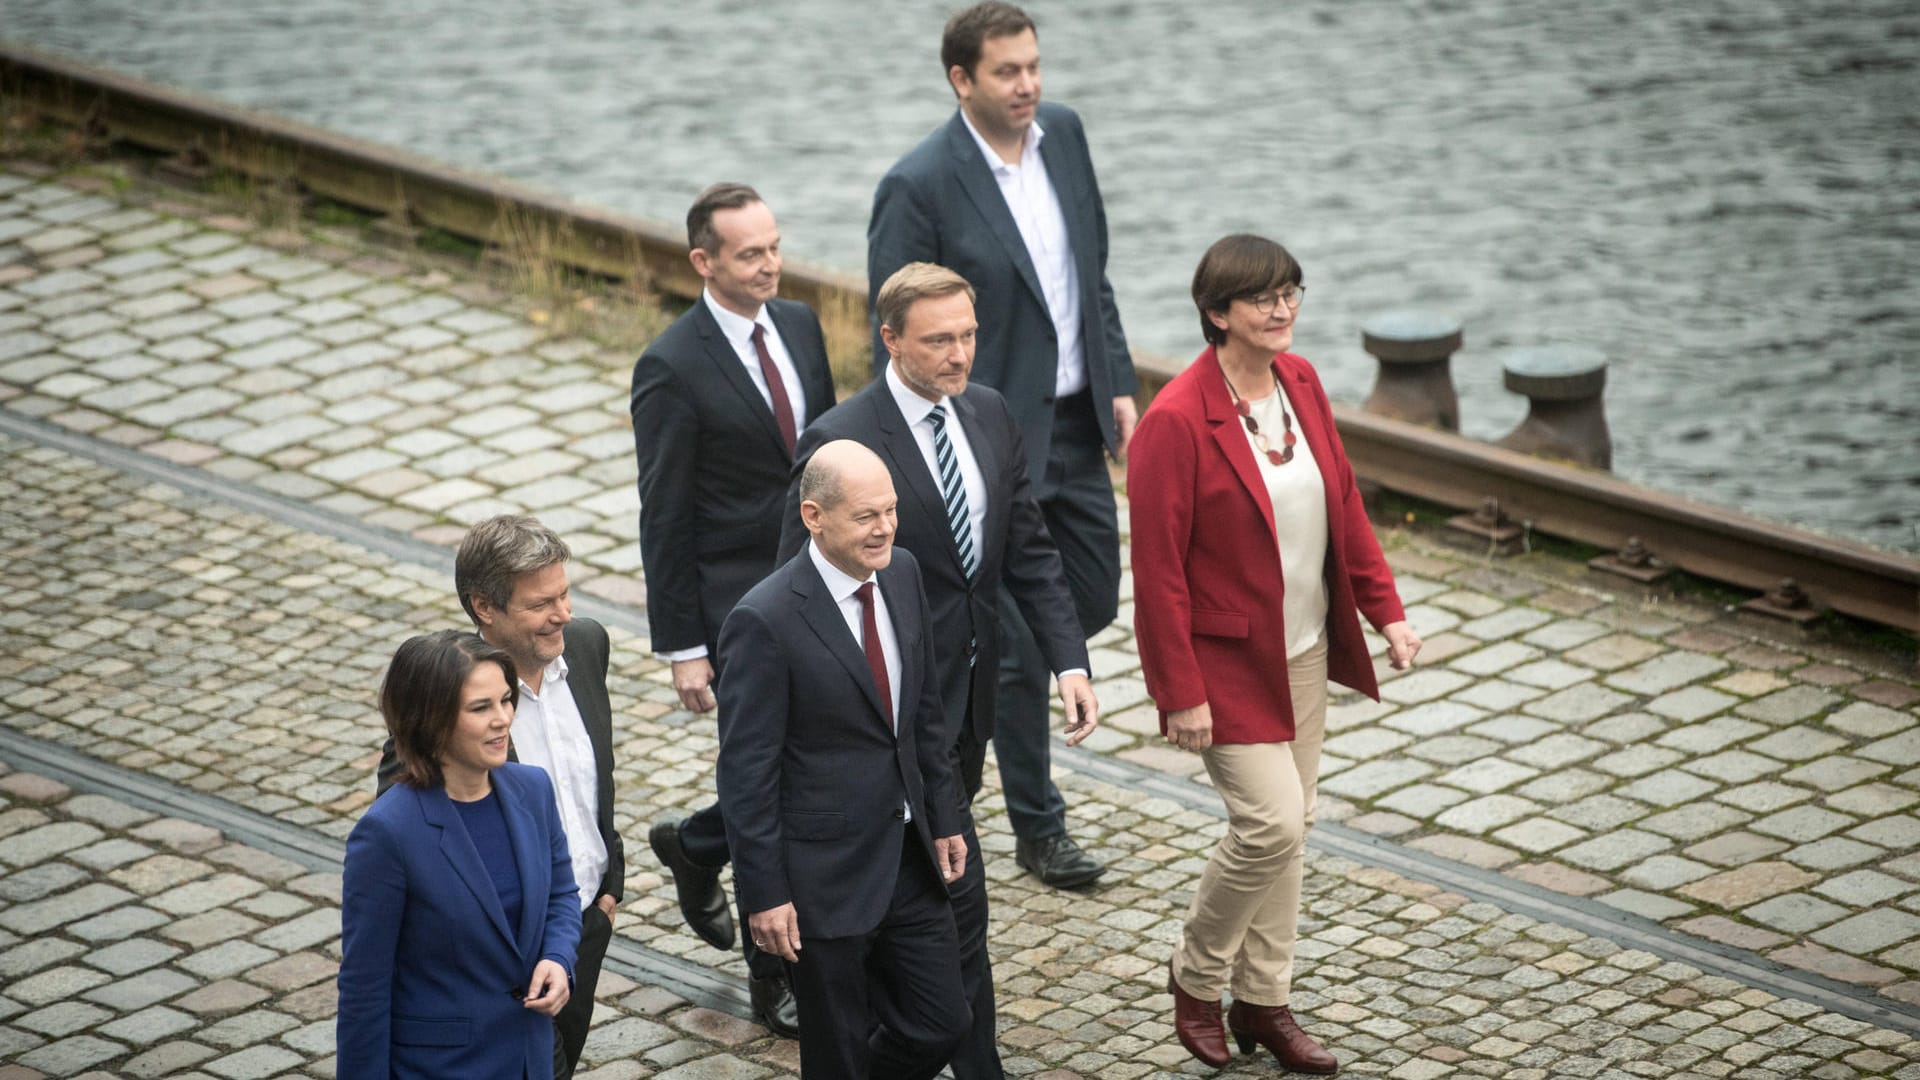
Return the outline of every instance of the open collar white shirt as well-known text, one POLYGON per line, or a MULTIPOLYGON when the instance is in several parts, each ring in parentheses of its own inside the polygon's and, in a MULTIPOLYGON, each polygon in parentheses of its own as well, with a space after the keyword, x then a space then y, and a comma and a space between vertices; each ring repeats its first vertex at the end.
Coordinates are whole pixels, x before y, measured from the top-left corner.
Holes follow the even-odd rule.
POLYGON ((1045 133, 1037 120, 1030 125, 1018 163, 1007 164, 982 136, 963 108, 960 114, 994 176, 1019 231, 1037 275, 1055 329, 1058 348, 1055 394, 1060 399, 1080 391, 1088 385, 1082 330, 1080 285, 1062 207, 1039 151, 1045 133))
POLYGON ((544 670, 538 693, 521 680, 511 739, 519 762, 544 769, 553 783, 556 801, 567 839, 582 910, 597 900, 608 863, 608 852, 598 826, 597 769, 591 741, 569 685, 565 657, 556 657, 544 670))

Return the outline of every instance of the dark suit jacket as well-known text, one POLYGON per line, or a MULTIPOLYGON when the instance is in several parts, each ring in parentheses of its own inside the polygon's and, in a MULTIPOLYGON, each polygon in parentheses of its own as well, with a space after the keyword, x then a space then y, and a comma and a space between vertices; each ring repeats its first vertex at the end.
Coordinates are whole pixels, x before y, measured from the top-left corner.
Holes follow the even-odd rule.
POLYGON ((864 654, 806 552, 783 564, 744 597, 727 619, 718 644, 728 675, 720 680, 718 785, 740 903, 749 914, 794 903, 803 937, 842 938, 875 929, 890 907, 901 862, 902 805, 911 804, 915 834, 937 867, 933 839, 960 834, 961 794, 946 751, 954 742, 944 725, 926 603, 914 557, 896 547, 891 565, 876 575, 895 629, 901 660, 897 733, 890 726, 864 654))
POLYGON ((874 450, 888 466, 900 504, 895 545, 912 553, 919 564, 929 607, 941 696, 955 737, 969 728, 982 746, 992 737, 1001 642, 996 597, 1003 580, 1035 632, 1051 670, 1089 667, 1087 651, 1064 580, 1061 558, 1031 492, 1019 430, 1000 393, 975 383, 952 403, 984 478, 988 504, 976 548, 980 556, 978 572, 971 580, 965 575, 937 481, 883 377, 871 383, 813 423, 798 441, 794 474, 782 519, 781 559, 792 558, 806 543, 807 533, 799 519, 799 475, 814 451, 831 440, 852 439, 874 450))
MULTIPOLYGON (((1128 469, 1137 645, 1147 688, 1160 711, 1164 733, 1166 713, 1209 703, 1215 744, 1288 741, 1295 737, 1284 645, 1282 565, 1270 496, 1224 380, 1215 351, 1211 346, 1158 394, 1137 429, 1128 469)), ((1329 678, 1378 700, 1377 682, 1355 609, 1377 628, 1405 618, 1393 579, 1361 500, 1323 389, 1311 366, 1297 355, 1276 354, 1272 367, 1295 410, 1297 431, 1310 448, 1323 479, 1329 532, 1324 568, 1329 678)))
MULTIPOLYGON (((778 515, 792 464, 772 413, 702 299, 647 346, 634 368, 630 403, 639 469, 640 537, 652 647, 663 652, 705 645, 713 651, 722 621, 740 597, 774 567, 780 529, 778 515)), ((798 428, 833 405, 835 397, 822 331, 813 310, 800 302, 775 299, 766 308, 800 375, 807 409, 794 419, 798 428)))
MULTIPOLYGON (((1003 393, 1023 434, 1031 478, 1042 480, 1051 445, 1053 399, 1058 358, 1057 336, 1038 278, 1016 224, 986 160, 957 113, 893 166, 877 187, 868 234, 868 277, 871 303, 886 278, 906 263, 926 260, 957 271, 975 288, 979 332, 974 379, 1003 393)), ((1083 338, 1091 395, 1108 449, 1115 447, 1112 398, 1137 392, 1138 384, 1106 270, 1108 236, 1104 208, 1079 116, 1065 106, 1042 102, 1036 117, 1045 134, 1039 149, 1063 211, 1079 280, 1083 338)), ((876 327, 874 353, 876 375, 888 361, 876 327)))
POLYGON ((539 960, 552 958, 572 976, 581 923, 577 889, 550 781, 541 769, 509 763, 492 772, 523 894, 519 925, 509 927, 493 881, 444 789, 397 786, 378 798, 352 830, 347 842, 341 911, 343 955, 338 978, 337 1073, 343 1077, 461 1077, 476 1080, 516 1080, 529 1075, 552 1075, 554 1026, 549 1017, 525 1007, 510 991, 525 989, 539 960))
MULTIPOLYGON (((613 767, 611 743, 611 706, 605 682, 610 662, 610 641, 604 628, 593 620, 577 617, 563 630, 563 655, 568 667, 568 684, 591 741, 596 766, 597 825, 608 854, 608 865, 596 896, 586 898, 589 902, 607 894, 620 901, 624 894, 624 843, 614 820, 613 767)), ((377 794, 384 794, 394 783, 400 768, 391 737, 384 742, 377 774, 377 794)), ((518 760, 510 745, 510 760, 518 760)))

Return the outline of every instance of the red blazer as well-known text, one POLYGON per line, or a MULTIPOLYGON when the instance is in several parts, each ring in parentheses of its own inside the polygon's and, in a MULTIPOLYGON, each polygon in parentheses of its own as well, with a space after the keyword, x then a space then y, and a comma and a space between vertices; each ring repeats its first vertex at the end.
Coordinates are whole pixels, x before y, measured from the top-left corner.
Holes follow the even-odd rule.
MULTIPOLYGON (((1214 743, 1290 742, 1294 737, 1282 620, 1283 580, 1270 498, 1226 385, 1211 346, 1158 394, 1140 422, 1127 456, 1136 641, 1148 690, 1160 710, 1163 734, 1168 712, 1210 703, 1214 743)), ((1376 629, 1405 618, 1392 576, 1362 504, 1323 389, 1312 367, 1297 355, 1280 353, 1273 366, 1297 415, 1295 422, 1323 475, 1330 533, 1325 568, 1328 602, 1329 679, 1378 699, 1378 686, 1355 609, 1364 612, 1376 629)))

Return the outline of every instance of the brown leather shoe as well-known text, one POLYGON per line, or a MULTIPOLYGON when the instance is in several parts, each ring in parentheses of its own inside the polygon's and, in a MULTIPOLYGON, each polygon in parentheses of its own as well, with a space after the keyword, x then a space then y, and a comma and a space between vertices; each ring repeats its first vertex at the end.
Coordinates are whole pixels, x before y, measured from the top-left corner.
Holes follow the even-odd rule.
POLYGON ((1242 1053, 1253 1053, 1256 1043, 1272 1051, 1283 1068, 1293 1072, 1322 1075, 1334 1075, 1339 1067, 1336 1057, 1302 1030, 1287 1007, 1261 1006, 1235 1001, 1228 1010, 1227 1022, 1242 1053))
POLYGON ((1227 1066, 1233 1058, 1226 1045, 1221 1006, 1217 1000, 1209 1002, 1186 993, 1174 979, 1170 962, 1168 987, 1175 1000, 1175 1030, 1181 1044, 1197 1059, 1216 1068, 1227 1066))

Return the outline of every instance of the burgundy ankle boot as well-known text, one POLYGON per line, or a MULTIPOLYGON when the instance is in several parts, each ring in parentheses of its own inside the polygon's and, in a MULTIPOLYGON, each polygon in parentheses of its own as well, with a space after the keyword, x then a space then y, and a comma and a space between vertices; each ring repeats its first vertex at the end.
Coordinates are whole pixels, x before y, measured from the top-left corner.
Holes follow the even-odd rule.
POLYGON ((1223 1067, 1231 1062, 1232 1056, 1227 1048, 1220 1004, 1217 1000, 1209 1002, 1193 996, 1182 990, 1173 976, 1170 963, 1168 987, 1175 1000, 1175 1030, 1181 1044, 1197 1059, 1216 1068, 1223 1067))
POLYGON ((1242 1053, 1252 1053, 1256 1044, 1272 1051, 1284 1069, 1294 1072, 1333 1076, 1338 1070, 1338 1061, 1334 1056, 1300 1028, 1287 1007, 1261 1006, 1235 1001, 1228 1011, 1227 1022, 1242 1053))

